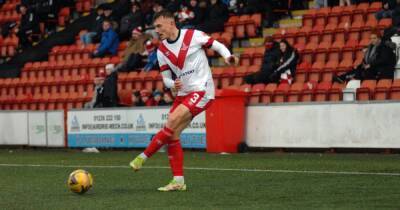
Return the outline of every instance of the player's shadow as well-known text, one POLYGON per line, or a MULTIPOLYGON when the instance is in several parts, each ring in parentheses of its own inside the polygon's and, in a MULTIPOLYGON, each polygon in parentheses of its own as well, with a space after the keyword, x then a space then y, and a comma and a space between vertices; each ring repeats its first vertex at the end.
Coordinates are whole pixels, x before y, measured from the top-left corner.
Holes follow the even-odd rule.
POLYGON ((150 192, 155 190, 152 188, 148 188, 142 187, 140 188, 115 188, 108 190, 112 192, 112 193, 119 194, 124 194, 122 195, 129 194, 133 194, 139 192, 143 193, 144 192, 150 192))

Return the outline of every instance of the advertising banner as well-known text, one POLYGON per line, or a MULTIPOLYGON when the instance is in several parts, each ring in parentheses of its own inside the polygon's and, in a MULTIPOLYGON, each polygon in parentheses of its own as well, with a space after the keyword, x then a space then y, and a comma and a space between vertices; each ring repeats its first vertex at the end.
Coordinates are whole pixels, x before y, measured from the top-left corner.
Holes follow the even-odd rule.
MULTIPOLYGON (((68 118, 67 122, 68 132, 68 147, 81 147, 136 148, 142 148, 147 146, 151 139, 160 129, 164 127, 168 117, 169 107, 161 108, 153 108, 120 109, 106 110, 73 110, 68 112, 68 118)), ((181 141, 184 148, 206 148, 205 121, 205 114, 204 112, 194 118, 188 128, 181 134, 181 141)))

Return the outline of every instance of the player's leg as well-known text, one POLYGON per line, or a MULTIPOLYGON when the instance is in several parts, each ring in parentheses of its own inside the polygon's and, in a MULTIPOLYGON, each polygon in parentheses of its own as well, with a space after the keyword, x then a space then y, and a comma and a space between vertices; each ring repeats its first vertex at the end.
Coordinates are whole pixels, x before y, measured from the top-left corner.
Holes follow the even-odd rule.
POLYGON ((130 166, 135 170, 133 171, 138 171, 142 166, 144 162, 159 150, 163 145, 167 144, 173 135, 175 131, 179 126, 181 120, 188 118, 189 117, 184 117, 184 113, 181 112, 183 111, 174 111, 182 109, 178 107, 181 102, 179 98, 174 101, 173 107, 172 105, 170 116, 169 114, 168 120, 165 127, 158 132, 152 139, 150 143, 143 153, 142 153, 138 156, 132 161, 130 162, 130 166))
POLYGON ((174 133, 171 139, 168 144, 168 156, 171 169, 173 176, 172 181, 167 185, 163 187, 158 188, 159 191, 181 191, 186 190, 186 186, 184 181, 183 166, 183 160, 184 158, 182 146, 180 140, 180 135, 185 128, 189 125, 192 119, 192 115, 188 107, 182 104, 181 104, 170 114, 169 119, 167 126, 174 128, 174 133))

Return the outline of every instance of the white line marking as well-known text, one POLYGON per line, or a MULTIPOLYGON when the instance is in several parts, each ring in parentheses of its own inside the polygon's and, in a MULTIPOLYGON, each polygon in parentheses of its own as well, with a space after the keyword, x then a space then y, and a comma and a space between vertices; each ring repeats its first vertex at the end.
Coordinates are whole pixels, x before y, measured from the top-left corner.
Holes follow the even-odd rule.
MULTIPOLYGON (((388 176, 400 176, 400 173, 384 172, 361 172, 353 171, 355 172, 349 171, 325 171, 303 170, 290 170, 268 169, 246 169, 224 168, 214 168, 192 167, 185 167, 184 170, 192 170, 215 171, 224 171, 247 172, 254 172, 277 173, 291 173, 314 174, 324 174, 347 175, 365 175, 388 176)), ((63 168, 130 168, 129 166, 125 166, 119 165, 120 166, 104 165, 65 165, 43 164, 45 165, 37 164, 0 164, 0 167, 40 167, 63 168)), ((146 169, 169 169, 169 167, 163 166, 150 166, 142 168, 146 169)))

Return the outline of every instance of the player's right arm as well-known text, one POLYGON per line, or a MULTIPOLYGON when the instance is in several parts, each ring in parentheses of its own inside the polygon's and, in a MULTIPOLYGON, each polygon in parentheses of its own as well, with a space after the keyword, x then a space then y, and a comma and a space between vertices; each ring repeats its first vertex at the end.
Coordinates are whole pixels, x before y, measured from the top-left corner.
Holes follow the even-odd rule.
POLYGON ((157 52, 157 58, 159 63, 161 75, 162 75, 164 85, 168 88, 177 90, 181 89, 182 85, 181 81, 178 79, 175 80, 175 82, 172 78, 172 74, 171 70, 169 66, 165 60, 162 54, 158 49, 157 52))

